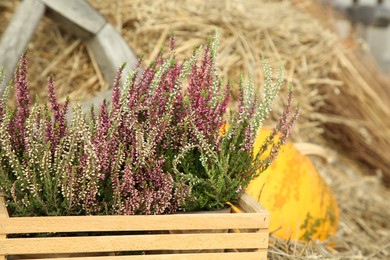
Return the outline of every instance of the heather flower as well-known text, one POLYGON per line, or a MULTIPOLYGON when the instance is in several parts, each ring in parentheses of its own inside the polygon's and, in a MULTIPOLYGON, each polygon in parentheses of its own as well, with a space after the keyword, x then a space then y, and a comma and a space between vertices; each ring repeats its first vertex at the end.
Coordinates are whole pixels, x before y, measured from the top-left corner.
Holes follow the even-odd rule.
POLYGON ((282 71, 280 68, 276 83, 272 78, 272 71, 268 63, 263 61, 266 78, 264 85, 264 93, 262 97, 255 90, 253 83, 241 81, 239 87, 239 95, 237 113, 227 119, 229 126, 222 136, 220 130, 224 123, 224 118, 229 99, 229 86, 223 88, 216 72, 216 52, 217 40, 207 45, 204 50, 201 64, 194 63, 189 78, 189 87, 187 99, 188 109, 187 115, 191 115, 194 119, 189 121, 190 145, 185 146, 177 156, 173 164, 175 174, 185 178, 189 184, 194 199, 186 204, 185 210, 214 209, 223 207, 227 201, 235 202, 251 180, 267 169, 277 155, 282 145, 284 145, 298 116, 299 108, 291 116, 292 97, 290 92, 287 105, 279 123, 264 144, 263 151, 253 155, 253 147, 255 139, 270 111, 272 102, 277 96, 283 81, 282 71), (262 156, 270 146, 270 155, 263 158, 262 156), (274 144, 273 139, 279 137, 278 141, 274 144))
POLYGON ((54 152, 61 139, 65 137, 66 131, 66 116, 68 108, 69 103, 69 99, 67 99, 64 105, 59 104, 56 95, 54 85, 54 81, 52 77, 49 77, 47 85, 48 91, 48 97, 54 118, 53 122, 49 122, 50 118, 46 121, 46 139, 50 142, 51 146, 51 150, 54 154, 54 152))
MULTIPOLYGON (((6 103, 4 99, 1 99, 0 102, 0 124, 2 121, 2 119, 5 112, 5 105, 6 103)), ((0 67, 0 84, 2 83, 4 79, 3 71, 0 67)))
POLYGON ((20 64, 15 73, 15 85, 17 93, 16 92, 17 110, 16 118, 17 120, 17 125, 22 132, 23 126, 25 121, 29 114, 29 107, 31 103, 30 98, 28 91, 29 85, 27 78, 27 58, 25 53, 22 53, 20 60, 20 64))
POLYGON ((188 106, 186 109, 187 115, 192 114, 194 115, 194 122, 197 129, 211 142, 217 142, 218 134, 219 130, 223 123, 223 117, 226 111, 230 96, 230 85, 226 85, 223 89, 221 81, 220 81, 217 76, 215 60, 217 41, 213 43, 209 43, 204 50, 201 63, 199 65, 196 61, 192 66, 191 72, 188 80, 189 84, 188 95, 188 106))
POLYGON ((158 214, 173 213, 178 210, 197 210, 222 208, 227 201, 234 202, 245 189, 251 180, 265 170, 275 158, 290 134, 299 112, 297 107, 293 113, 292 94, 289 94, 286 107, 278 123, 257 154, 252 153, 254 141, 270 111, 272 102, 277 96, 283 81, 280 69, 275 83, 272 78, 272 70, 265 60, 264 69, 266 78, 262 97, 255 89, 253 83, 240 82, 238 104, 235 114, 227 115, 232 85, 223 83, 217 72, 217 58, 218 40, 209 41, 203 48, 198 48, 190 58, 182 63, 177 60, 175 52, 175 39, 171 37, 169 55, 160 52, 153 63, 146 67, 140 60, 135 70, 129 73, 124 85, 120 84, 124 66, 118 69, 113 84, 111 102, 104 100, 96 113, 91 109, 90 117, 86 117, 79 105, 73 106, 73 117, 69 125, 66 120, 69 101, 59 104, 55 91, 54 79, 50 76, 47 83, 48 103, 43 106, 36 104, 32 106, 28 92, 27 60, 23 53, 20 64, 15 74, 15 82, 17 106, 15 110, 7 108, 6 101, 9 91, 8 87, 0 104, 0 186, 11 198, 8 202, 11 214, 20 215, 127 214, 158 214))
POLYGON ((122 192, 120 197, 124 200, 117 208, 118 208, 117 214, 157 214, 170 213, 166 211, 171 205, 171 201, 173 197, 174 193, 171 192, 173 188, 174 182, 171 175, 162 173, 162 169, 163 161, 157 161, 155 166, 149 168, 139 169, 134 173, 135 167, 130 165, 130 162, 126 165, 120 180, 115 183, 121 187, 115 187, 122 192))
POLYGON ((27 78, 27 59, 25 54, 22 54, 19 63, 19 67, 16 69, 14 78, 16 93, 16 101, 17 105, 16 114, 12 119, 9 125, 8 130, 11 134, 12 138, 12 142, 18 150, 23 151, 29 149, 25 141, 24 125, 26 120, 29 115, 29 107, 31 103, 29 94, 28 93, 28 88, 29 86, 27 78))
POLYGON ((114 85, 112 103, 111 107, 104 101, 96 118, 96 128, 92 137, 94 146, 96 150, 101 171, 100 177, 105 193, 113 194, 112 199, 102 193, 101 197, 107 203, 109 212, 116 214, 157 214, 173 212, 180 207, 179 199, 185 192, 184 184, 175 181, 169 171, 169 160, 164 160, 164 154, 168 147, 174 147, 173 143, 179 143, 179 141, 170 139, 180 135, 175 133, 177 128, 171 124, 181 122, 176 120, 175 113, 181 112, 181 95, 178 91, 180 86, 177 81, 180 76, 181 67, 173 61, 173 55, 167 60, 160 54, 154 63, 140 73, 135 72, 128 78, 124 87, 120 89, 118 85, 121 70, 117 74, 114 85), (172 92, 179 94, 174 96, 172 92))

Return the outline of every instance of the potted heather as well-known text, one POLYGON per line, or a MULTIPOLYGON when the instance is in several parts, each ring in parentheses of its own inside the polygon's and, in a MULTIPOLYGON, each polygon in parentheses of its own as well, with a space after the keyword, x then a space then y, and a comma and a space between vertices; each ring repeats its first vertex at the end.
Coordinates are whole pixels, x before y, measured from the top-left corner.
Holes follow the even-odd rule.
POLYGON ((87 117, 78 105, 73 106, 73 116, 69 124, 66 119, 70 103, 67 99, 64 104, 60 104, 55 93, 55 83, 52 77, 47 80, 48 104, 42 106, 37 102, 33 103, 28 93, 27 66, 26 55, 22 55, 19 66, 15 73, 16 108, 8 107, 7 101, 11 85, 6 90, 0 104, 0 190, 6 196, 8 209, 12 216, 99 215, 168 214, 180 210, 189 211, 222 209, 229 202, 235 203, 251 180, 267 168, 277 155, 280 148, 286 141, 297 118, 299 109, 292 112, 291 92, 285 109, 279 122, 263 145, 259 153, 253 154, 253 146, 256 136, 268 114, 283 82, 281 72, 274 83, 269 64, 264 60, 264 68, 266 77, 263 96, 259 95, 252 83, 240 82, 238 106, 229 115, 230 84, 224 85, 218 76, 216 67, 217 39, 210 40, 205 46, 194 51, 194 55, 181 64, 175 55, 175 39, 171 38, 169 55, 159 54, 155 61, 146 67, 140 62, 137 68, 128 75, 124 86, 120 86, 123 67, 118 70, 112 89, 112 100, 102 102, 96 112, 93 108, 87 117))

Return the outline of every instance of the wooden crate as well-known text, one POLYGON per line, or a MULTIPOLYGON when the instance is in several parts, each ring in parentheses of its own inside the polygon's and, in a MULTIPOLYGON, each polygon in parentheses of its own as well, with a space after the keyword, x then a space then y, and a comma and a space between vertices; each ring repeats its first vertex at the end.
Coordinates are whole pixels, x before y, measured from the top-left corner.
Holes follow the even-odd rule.
POLYGON ((70 253, 102 253, 101 257, 84 255, 71 259, 108 259, 112 258, 129 259, 261 259, 267 259, 269 213, 248 195, 244 193, 237 206, 243 213, 180 214, 164 215, 103 216, 27 217, 9 217, 4 202, 4 198, 0 196, 0 259, 7 259, 7 256, 20 255, 30 258, 37 257, 45 258, 45 254, 55 254, 62 259, 69 259, 70 253), (174 230, 216 230, 230 229, 228 233, 210 233, 172 234, 165 231, 174 230), (51 237, 36 237, 6 238, 11 234, 31 234, 34 233, 51 233, 51 237), (224 249, 224 252, 214 253, 192 253, 199 249, 224 249), (136 252, 143 251, 145 255, 119 255, 115 252, 136 252), (78 232, 105 232, 98 235, 91 234, 82 236, 74 236, 78 232), (192 250, 191 253, 185 253, 175 254, 176 250, 192 250), (73 236, 67 236, 63 234, 71 232, 73 236), (62 236, 54 236, 59 233, 62 236), (129 234, 130 230, 134 234, 129 234))

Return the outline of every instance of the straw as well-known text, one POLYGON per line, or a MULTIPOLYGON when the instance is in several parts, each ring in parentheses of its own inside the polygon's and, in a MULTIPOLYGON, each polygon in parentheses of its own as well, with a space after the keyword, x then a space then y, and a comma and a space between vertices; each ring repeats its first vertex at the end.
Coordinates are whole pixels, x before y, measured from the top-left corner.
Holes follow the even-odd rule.
MULTIPOLYGON (((388 155, 390 121, 388 103, 389 91, 379 78, 377 69, 367 56, 361 54, 358 41, 352 38, 347 43, 340 40, 333 30, 332 17, 333 13, 314 1, 302 0, 268 1, 264 0, 186 1, 164 0, 88 0, 119 31, 138 56, 144 53, 145 61, 149 63, 166 42, 171 33, 176 34, 179 59, 190 57, 195 47, 203 43, 216 31, 220 32, 219 73, 223 78, 236 84, 241 74, 247 79, 251 77, 261 91, 263 79, 261 56, 262 54, 276 70, 283 62, 285 83, 292 83, 295 98, 301 105, 301 116, 293 135, 294 141, 306 144, 297 146, 307 154, 313 154, 320 157, 311 157, 320 173, 335 193, 340 209, 339 231, 334 237, 324 242, 313 241, 305 242, 285 241, 270 237, 269 259, 294 259, 315 258, 338 259, 388 259, 390 255, 390 217, 389 190, 382 185, 382 175, 389 176, 389 160, 388 155)), ((31 65, 30 74, 34 95, 40 95, 45 100, 45 84, 47 75, 54 74, 58 91, 61 97, 69 95, 82 101, 88 99, 111 83, 104 82, 98 68, 84 44, 66 33, 50 20, 44 19, 27 50, 31 65)), ((0 1, 0 33, 3 32, 19 1, 0 1)), ((281 112, 285 100, 287 87, 282 90, 282 98, 273 106, 273 113, 267 124, 272 124, 281 112)))

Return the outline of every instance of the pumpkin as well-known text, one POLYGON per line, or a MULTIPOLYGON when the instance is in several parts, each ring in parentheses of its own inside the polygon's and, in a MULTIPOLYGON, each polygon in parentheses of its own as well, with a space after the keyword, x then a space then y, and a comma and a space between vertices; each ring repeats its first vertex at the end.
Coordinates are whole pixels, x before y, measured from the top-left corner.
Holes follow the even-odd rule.
MULTIPOLYGON (((312 163, 308 157, 300 153, 293 143, 289 142, 281 149, 276 160, 272 163, 270 167, 251 182, 247 188, 246 192, 263 205, 270 213, 270 232, 275 236, 284 239, 297 239, 301 240, 316 239, 323 240, 334 234, 337 230, 338 216, 338 209, 336 201, 331 190, 320 176, 312 163)), ((258 152, 261 145, 270 132, 267 130, 262 129, 259 133, 255 142, 254 149, 255 154, 258 152)))

